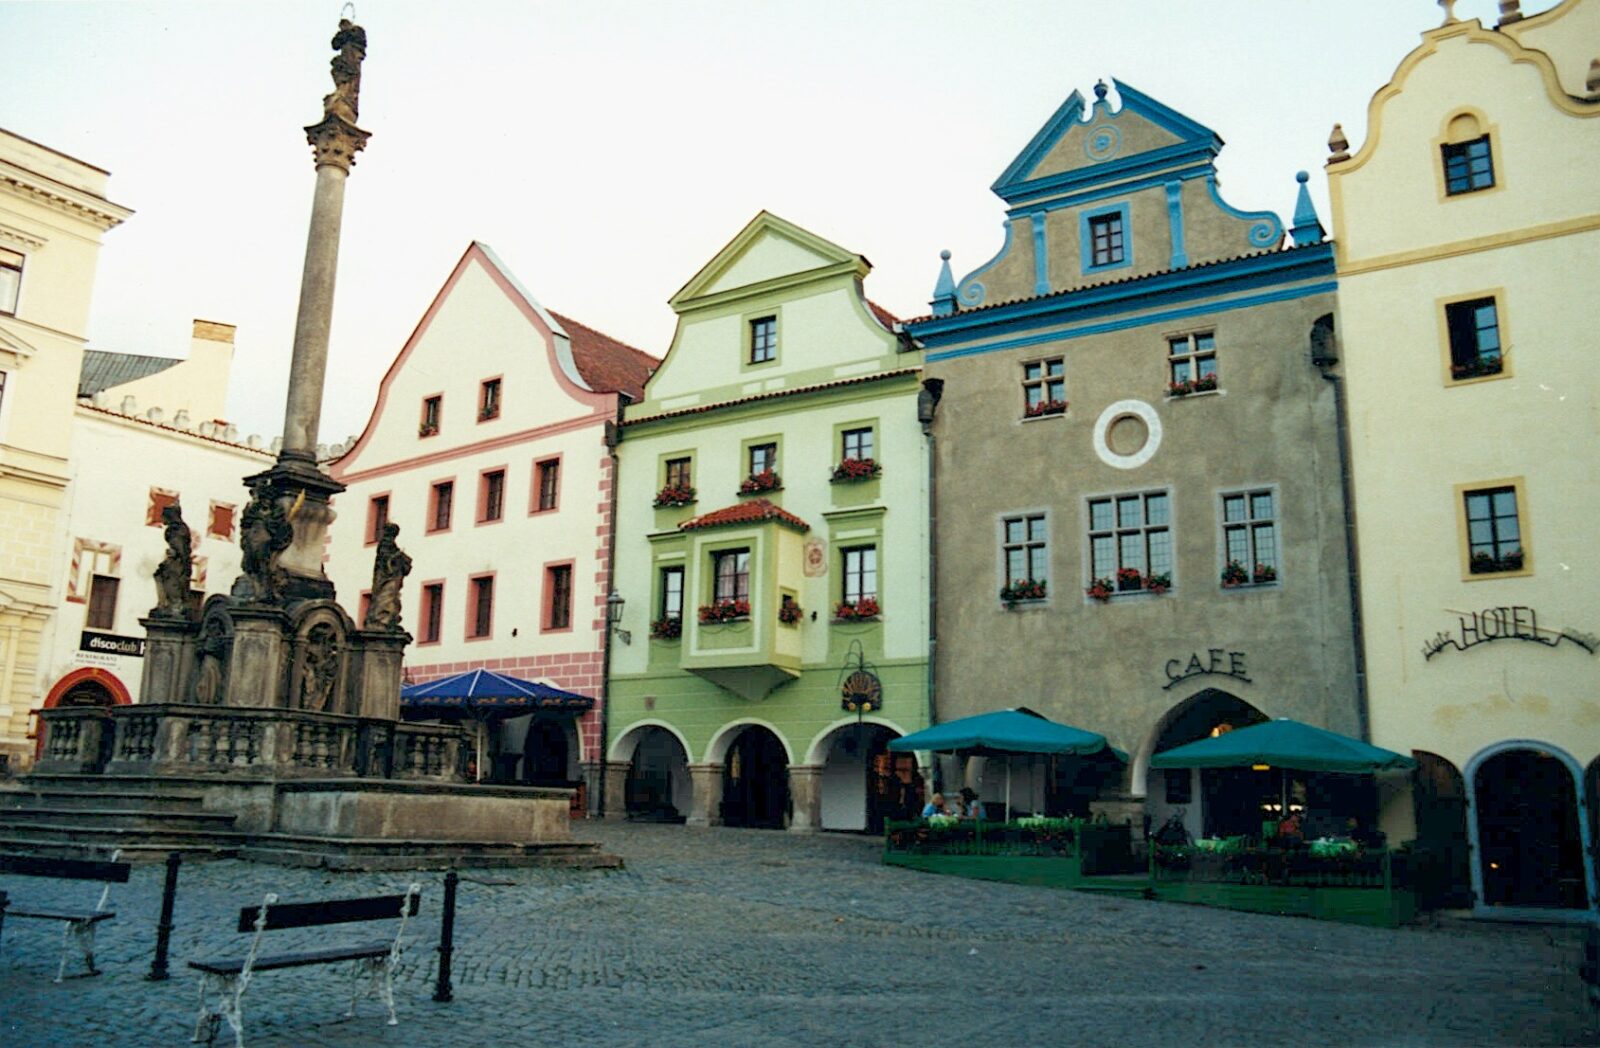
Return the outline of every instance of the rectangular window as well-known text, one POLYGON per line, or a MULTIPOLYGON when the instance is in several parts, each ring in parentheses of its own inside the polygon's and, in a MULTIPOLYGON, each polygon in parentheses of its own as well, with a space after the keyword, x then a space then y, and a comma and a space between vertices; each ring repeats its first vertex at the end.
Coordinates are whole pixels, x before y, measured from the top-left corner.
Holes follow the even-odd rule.
POLYGON ((388 495, 373 496, 369 501, 368 524, 366 543, 369 545, 377 543, 382 536, 383 531, 389 520, 390 499, 388 495))
POLYGON ((750 446, 749 451, 749 476, 757 476, 768 471, 777 472, 777 455, 778 447, 776 443, 764 443, 750 446))
POLYGON ((777 341, 776 331, 777 319, 775 315, 756 319, 750 322, 750 360, 751 364, 775 361, 777 341))
POLYGON ((1089 228, 1091 248, 1091 264, 1094 268, 1124 262, 1125 254, 1123 216, 1118 212, 1089 218, 1089 228))
POLYGON ((877 551, 876 547, 845 548, 842 552, 843 567, 842 600, 853 605, 866 598, 877 598, 877 551))
POLYGON ((432 532, 450 529, 453 509, 453 481, 442 481, 432 485, 430 495, 430 507, 427 531, 432 532))
POLYGON ((494 470, 483 474, 480 483, 480 511, 479 522, 484 523, 497 521, 503 518, 505 485, 505 470, 494 470))
POLYGON ((688 488, 692 486, 692 472, 691 468, 692 460, 686 457, 667 460, 665 464, 665 482, 667 487, 688 488))
POLYGON ((469 623, 469 639, 487 638, 491 635, 494 597, 494 577, 490 575, 471 579, 471 588, 472 598, 469 623))
POLYGON ((1005 583, 1009 585, 1016 582, 1046 582, 1048 573, 1048 553, 1045 514, 1029 514, 1003 518, 1003 554, 1005 565, 1005 583))
POLYGON ((87 611, 86 628, 97 630, 110 630, 114 628, 115 610, 120 582, 119 578, 96 574, 92 577, 87 611))
POLYGON ((729 600, 749 601, 749 549, 718 551, 713 554, 714 601, 729 600))
POLYGON ((440 431, 442 408, 442 394, 424 398, 422 405, 422 410, 418 436, 427 437, 435 435, 440 431))
POLYGON ((1503 366, 1500 331, 1496 301, 1492 296, 1445 304, 1446 321, 1451 357, 1451 377, 1457 381, 1501 373, 1503 366))
POLYGON ((1022 384, 1025 400, 1025 413, 1027 417, 1056 413, 1065 410, 1066 404, 1064 388, 1064 357, 1054 357, 1023 364, 1024 375, 1022 384))
POLYGON ((1226 563, 1220 578, 1224 587, 1275 582, 1278 578, 1276 507, 1274 494, 1269 490, 1227 493, 1222 496, 1223 538, 1226 563))
POLYGON ((496 378, 483 381, 480 388, 479 421, 483 421, 496 418, 500 415, 501 395, 501 378, 496 378))
POLYGON ((536 463, 536 512, 551 511, 558 508, 560 469, 560 462, 557 458, 536 463))
POLYGON ((1120 592, 1140 590, 1153 581, 1165 588, 1171 585, 1173 555, 1170 514, 1170 496, 1163 491, 1095 499, 1089 501, 1091 569, 1094 580, 1110 580, 1120 592))
POLYGON ((1490 188, 1495 184, 1492 157, 1489 138, 1485 136, 1459 143, 1447 143, 1441 146, 1448 195, 1456 195, 1490 188))
POLYGON ((663 620, 681 619, 683 610, 684 569, 680 566, 661 568, 660 577, 661 581, 660 592, 659 618, 663 620))
POLYGON ((547 567, 545 580, 546 598, 546 630, 558 630, 572 628, 572 566, 568 564, 547 567))
POLYGON ((1215 336, 1211 331, 1169 338, 1169 351, 1170 393, 1178 395, 1216 389, 1218 381, 1215 336))
POLYGON ((422 590, 421 643, 436 643, 440 640, 443 611, 443 597, 444 583, 424 583, 422 590))
POLYGON ((841 451, 843 459, 867 460, 875 458, 874 431, 871 427, 844 430, 841 435, 841 451))
POLYGON ((234 532, 236 507, 230 504, 211 502, 208 525, 208 534, 225 540, 231 540, 234 532))
POLYGON ((24 256, 8 249, 0 248, 0 313, 14 316, 18 304, 24 256))
POLYGON ((1464 491, 1464 507, 1466 522, 1470 574, 1477 575, 1521 571, 1524 567, 1524 553, 1516 487, 1505 486, 1464 491))

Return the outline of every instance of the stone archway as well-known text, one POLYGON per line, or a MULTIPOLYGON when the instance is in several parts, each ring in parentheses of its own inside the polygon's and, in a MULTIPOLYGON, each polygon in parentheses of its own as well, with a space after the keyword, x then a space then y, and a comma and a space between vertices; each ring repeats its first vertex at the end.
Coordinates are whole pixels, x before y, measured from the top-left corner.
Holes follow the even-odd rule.
POLYGON ((774 731, 760 725, 744 725, 728 744, 722 768, 721 818, 724 825, 769 829, 782 829, 789 819, 788 749, 774 731))
POLYGON ((644 724, 630 729, 613 749, 613 761, 626 761, 618 795, 627 818, 654 821, 683 822, 693 802, 693 785, 688 762, 688 752, 680 737, 662 724, 644 724))
POLYGON ((891 725, 863 718, 859 723, 853 719, 831 728, 813 743, 811 763, 819 767, 817 826, 822 829, 882 833, 884 820, 916 818, 923 804, 923 777, 913 754, 889 753, 887 744, 904 733, 891 725))
POLYGON ((1207 687, 1175 705, 1158 722, 1135 761, 1131 776, 1134 788, 1144 790, 1146 819, 1152 831, 1172 819, 1179 819, 1192 837, 1227 831, 1260 831, 1258 775, 1248 769, 1150 769, 1149 760, 1154 754, 1268 719, 1265 713, 1229 692, 1207 687))
POLYGON ((1570 756, 1555 747, 1529 740, 1503 742, 1482 752, 1468 764, 1466 776, 1469 793, 1469 829, 1476 858, 1471 873, 1480 909, 1585 910, 1593 893, 1592 872, 1585 858, 1589 835, 1582 816, 1583 788, 1581 769, 1570 756))
MULTIPOLYGON (((108 707, 132 704, 131 693, 116 675, 99 667, 84 667, 65 674, 51 687, 42 704, 45 709, 62 708, 108 707)), ((37 732, 34 757, 36 761, 42 758, 45 744, 45 730, 37 732)))
POLYGON ((1463 775, 1449 760, 1428 751, 1413 750, 1412 755, 1419 763, 1413 777, 1413 809, 1416 831, 1414 880, 1416 884, 1419 909, 1470 908, 1472 896, 1467 820, 1467 792, 1463 775))
POLYGON ((574 772, 575 729, 570 717, 541 716, 536 714, 529 721, 524 735, 521 759, 521 778, 526 785, 568 786, 576 779, 574 772))

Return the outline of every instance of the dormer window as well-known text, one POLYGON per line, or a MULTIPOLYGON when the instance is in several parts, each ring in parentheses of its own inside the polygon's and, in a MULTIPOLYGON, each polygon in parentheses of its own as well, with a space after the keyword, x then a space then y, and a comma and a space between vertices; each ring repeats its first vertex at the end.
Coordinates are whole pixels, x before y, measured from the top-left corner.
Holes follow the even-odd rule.
POLYGON ((777 340, 777 316, 768 316, 755 319, 750 322, 750 363, 755 364, 770 362, 776 360, 777 340))

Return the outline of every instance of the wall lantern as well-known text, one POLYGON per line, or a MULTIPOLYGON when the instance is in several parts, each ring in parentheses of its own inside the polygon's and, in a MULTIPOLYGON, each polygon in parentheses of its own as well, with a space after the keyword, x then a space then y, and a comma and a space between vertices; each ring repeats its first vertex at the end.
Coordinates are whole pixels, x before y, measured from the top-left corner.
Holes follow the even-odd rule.
POLYGON ((625 644, 631 644, 631 632, 620 627, 626 601, 614 588, 606 598, 607 620, 610 630, 625 644))

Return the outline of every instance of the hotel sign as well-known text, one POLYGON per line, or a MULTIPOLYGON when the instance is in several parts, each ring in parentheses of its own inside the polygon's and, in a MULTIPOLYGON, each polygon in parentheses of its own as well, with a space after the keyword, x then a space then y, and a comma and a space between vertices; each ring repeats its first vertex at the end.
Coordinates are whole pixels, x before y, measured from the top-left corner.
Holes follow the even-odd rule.
POLYGON ((1483 644, 1504 640, 1517 640, 1539 644, 1548 647, 1558 647, 1564 640, 1593 655, 1600 650, 1600 638, 1572 629, 1552 630, 1539 627, 1536 610, 1528 606, 1501 606, 1468 613, 1458 613, 1458 630, 1456 635, 1449 631, 1441 631, 1423 644, 1422 651, 1425 661, 1447 650, 1463 651, 1483 644))

